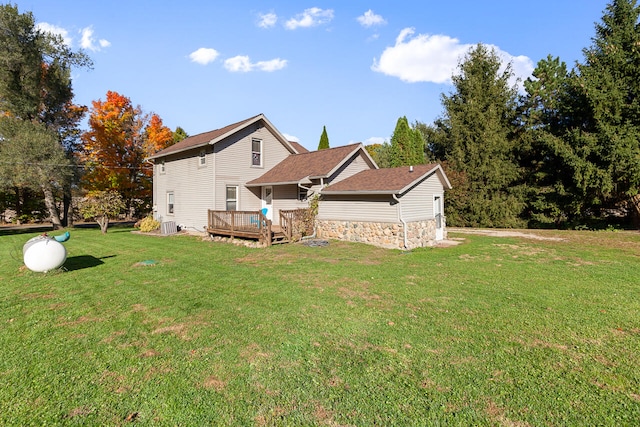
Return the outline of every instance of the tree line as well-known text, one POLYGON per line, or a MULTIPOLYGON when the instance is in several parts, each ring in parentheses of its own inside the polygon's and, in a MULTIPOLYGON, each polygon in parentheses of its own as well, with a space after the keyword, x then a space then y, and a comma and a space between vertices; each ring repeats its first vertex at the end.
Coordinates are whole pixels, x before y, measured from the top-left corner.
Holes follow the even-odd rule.
MULTIPOLYGON (((606 6, 601 21, 596 23, 591 45, 583 49, 584 59, 571 69, 557 57, 549 56, 539 61, 531 77, 519 88, 510 65, 502 63, 496 52, 479 43, 466 54, 452 78, 452 93, 441 95, 442 113, 433 124, 416 123, 408 130, 421 133, 425 162, 441 161, 454 188, 448 192, 445 210, 448 224, 459 226, 502 227, 595 227, 640 224, 640 11, 635 0, 614 0, 606 6)), ((399 159, 398 147, 411 147, 405 118, 400 118, 390 143, 367 147, 380 166, 412 164, 399 159), (398 143, 398 134, 403 135, 404 143, 398 143)))
POLYGON ((186 137, 186 132, 181 128, 171 131, 157 114, 143 112, 139 106, 134 106, 129 98, 115 92, 108 91, 105 99, 92 102, 91 108, 74 104, 71 76, 72 68, 92 68, 92 61, 83 51, 74 52, 64 42, 61 37, 38 29, 31 12, 21 13, 15 5, 0 5, 0 214, 11 208, 19 219, 29 220, 38 214, 51 220, 54 229, 71 225, 73 220, 72 200, 74 196, 82 196, 94 201, 85 211, 95 217, 96 207, 108 201, 110 206, 121 206, 123 211, 134 215, 150 211, 152 196, 152 166, 144 161, 150 155, 186 137), (89 130, 82 132, 79 127, 80 122, 87 113, 89 130))

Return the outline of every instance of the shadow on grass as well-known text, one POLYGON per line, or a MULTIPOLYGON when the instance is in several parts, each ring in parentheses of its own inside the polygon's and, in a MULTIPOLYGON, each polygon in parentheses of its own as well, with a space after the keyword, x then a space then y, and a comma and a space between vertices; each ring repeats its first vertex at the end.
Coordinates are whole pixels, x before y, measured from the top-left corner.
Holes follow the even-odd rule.
POLYGON ((29 226, 25 227, 15 226, 4 226, 0 227, 0 236, 7 235, 15 235, 33 233, 51 233, 54 229, 49 225, 44 225, 42 226, 29 226))
POLYGON ((96 267, 104 264, 103 259, 115 257, 116 255, 105 256, 100 258, 95 257, 90 255, 82 255, 78 256, 68 257, 65 262, 63 267, 68 271, 73 271, 88 268, 96 267))

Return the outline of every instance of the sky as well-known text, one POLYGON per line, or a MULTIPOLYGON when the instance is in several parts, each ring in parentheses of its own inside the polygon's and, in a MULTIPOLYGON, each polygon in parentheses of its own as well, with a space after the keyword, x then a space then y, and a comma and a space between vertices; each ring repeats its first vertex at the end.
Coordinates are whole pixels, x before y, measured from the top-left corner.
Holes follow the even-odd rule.
POLYGON ((493 47, 505 63, 510 62, 519 82, 530 76, 538 61, 551 55, 565 61, 570 68, 583 60, 582 50, 589 46, 608 2, 604 0, 539 0, 535 2, 459 0, 445 1, 422 0, 276 1, 240 0, 229 1, 71 0, 16 0, 20 12, 32 12, 39 28, 61 35, 72 49, 85 51, 93 61, 93 69, 73 69, 74 103, 90 106, 92 101, 105 100, 107 91, 114 91, 129 98, 146 113, 157 113, 172 130, 180 126, 190 135, 210 131, 263 113, 282 134, 311 150, 316 150, 325 125, 331 148, 357 142, 368 144, 389 141, 399 117, 430 124, 444 113, 440 96, 452 93, 451 78, 468 49, 480 43, 493 47))

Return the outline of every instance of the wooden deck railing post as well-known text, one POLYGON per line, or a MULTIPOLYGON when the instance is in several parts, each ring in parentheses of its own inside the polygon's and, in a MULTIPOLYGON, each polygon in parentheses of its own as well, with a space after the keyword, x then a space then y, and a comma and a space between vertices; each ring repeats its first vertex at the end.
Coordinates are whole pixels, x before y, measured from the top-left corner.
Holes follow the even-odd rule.
POLYGON ((267 246, 272 246, 272 222, 271 220, 267 220, 266 222, 267 226, 267 246))

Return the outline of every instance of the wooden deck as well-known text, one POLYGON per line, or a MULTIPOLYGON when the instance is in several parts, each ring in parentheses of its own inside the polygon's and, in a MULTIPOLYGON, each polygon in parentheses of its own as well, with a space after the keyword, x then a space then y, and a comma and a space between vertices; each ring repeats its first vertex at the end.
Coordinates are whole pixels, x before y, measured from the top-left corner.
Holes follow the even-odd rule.
POLYGON ((295 209, 297 210, 280 211, 280 225, 273 225, 271 220, 267 219, 265 215, 260 211, 223 211, 209 210, 207 232, 211 235, 216 235, 227 236, 233 238, 240 238, 257 240, 268 246, 275 244, 292 242, 296 238, 294 230, 294 223, 306 209, 295 209))

